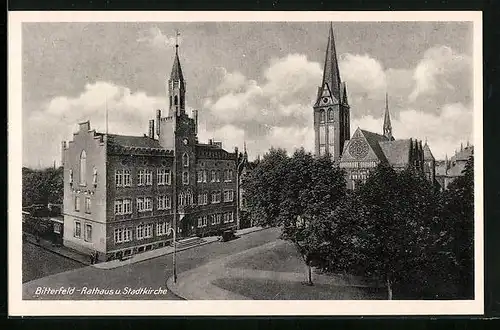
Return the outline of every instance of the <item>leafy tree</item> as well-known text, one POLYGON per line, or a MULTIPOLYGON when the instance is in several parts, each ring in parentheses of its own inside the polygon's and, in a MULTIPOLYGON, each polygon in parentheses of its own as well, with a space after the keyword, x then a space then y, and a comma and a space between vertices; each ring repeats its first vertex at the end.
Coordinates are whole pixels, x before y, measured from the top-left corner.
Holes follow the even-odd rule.
POLYGON ((474 283, 473 284, 474 275, 474 160, 472 155, 468 160, 462 173, 463 175, 457 178, 448 186, 448 190, 444 192, 443 196, 442 221, 442 230, 445 236, 449 238, 442 247, 454 260, 452 272, 455 276, 454 280, 460 288, 459 296, 463 298, 473 299, 474 283))
POLYGON ((34 170, 27 168, 23 168, 22 173, 22 198, 23 206, 29 206, 35 204, 41 204, 46 205, 49 203, 53 203, 58 204, 62 203, 63 197, 63 168, 61 167, 56 169, 52 168, 49 168, 41 170, 34 170))
POLYGON ((274 226, 279 224, 283 191, 282 185, 285 180, 287 165, 289 159, 286 150, 271 148, 269 152, 265 154, 258 164, 243 181, 242 186, 245 191, 249 215, 253 224, 265 226, 267 225, 274 226))

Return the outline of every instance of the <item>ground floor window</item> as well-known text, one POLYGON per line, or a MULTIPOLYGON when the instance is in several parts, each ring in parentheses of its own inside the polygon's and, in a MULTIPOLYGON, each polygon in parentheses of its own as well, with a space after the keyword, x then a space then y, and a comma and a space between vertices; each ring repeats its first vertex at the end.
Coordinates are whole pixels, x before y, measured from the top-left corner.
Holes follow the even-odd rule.
POLYGON ((54 223, 54 233, 60 234, 61 232, 61 224, 59 223, 54 223))
POLYGON ((142 224, 141 224, 136 227, 136 238, 139 240, 152 237, 153 236, 152 231, 153 233, 153 224, 148 224, 146 225, 142 224))
POLYGON ((92 242, 92 225, 90 224, 85 224, 85 234, 84 238, 86 242, 92 242))
POLYGON ((127 242, 132 240, 132 229, 130 228, 116 228, 114 231, 114 237, 115 243, 120 243, 127 242))
POLYGON ((76 238, 81 238, 81 222, 79 221, 75 221, 74 224, 74 232, 73 236, 76 238))
POLYGON ((168 222, 162 222, 157 224, 157 236, 159 236, 168 235, 169 233, 170 223, 168 222))

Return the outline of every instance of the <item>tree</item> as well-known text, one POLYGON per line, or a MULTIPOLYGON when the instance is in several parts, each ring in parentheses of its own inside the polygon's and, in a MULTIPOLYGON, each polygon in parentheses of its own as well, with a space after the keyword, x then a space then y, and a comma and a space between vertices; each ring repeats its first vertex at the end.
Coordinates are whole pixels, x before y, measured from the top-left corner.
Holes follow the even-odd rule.
POLYGON ((281 205, 283 192, 282 185, 286 178, 287 163, 289 159, 286 150, 271 148, 269 152, 265 154, 258 164, 243 181, 242 187, 245 191, 248 211, 252 223, 263 226, 267 225, 274 226, 278 225, 281 211, 281 205))
POLYGON ((41 170, 34 170, 27 168, 23 168, 22 173, 23 177, 22 178, 22 198, 23 206, 29 206, 35 204, 41 204, 46 205, 49 203, 53 203, 58 204, 62 203, 63 197, 63 168, 61 167, 56 169, 52 168, 49 168, 41 170))
POLYGON ((448 186, 448 190, 443 193, 442 224, 442 230, 449 239, 446 242, 443 246, 443 250, 448 252, 454 258, 454 267, 455 281, 459 287, 459 294, 461 298, 473 299, 474 285, 473 281, 474 277, 474 159, 472 155, 468 160, 462 173, 463 175, 457 178, 448 186))

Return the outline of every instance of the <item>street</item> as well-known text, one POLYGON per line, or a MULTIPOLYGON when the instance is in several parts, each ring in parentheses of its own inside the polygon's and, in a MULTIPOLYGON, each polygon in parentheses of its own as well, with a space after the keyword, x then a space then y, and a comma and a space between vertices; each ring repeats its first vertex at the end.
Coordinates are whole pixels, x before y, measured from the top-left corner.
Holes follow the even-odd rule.
MULTIPOLYGON (((166 255, 160 257, 113 269, 107 270, 97 269, 90 266, 53 275, 23 284, 23 299, 29 300, 34 299, 65 300, 118 300, 122 299, 139 300, 161 299, 166 300, 181 299, 171 293, 166 291, 159 294, 128 294, 124 291, 145 288, 155 290, 160 288, 164 289, 166 279, 172 275, 172 255, 166 255), (45 294, 39 295, 35 294, 38 287, 39 293, 42 288, 58 289, 62 287, 67 288, 76 288, 75 292, 71 294, 62 294, 58 292, 54 294, 45 294), (103 291, 95 293, 86 294, 82 291, 95 289, 103 291)), ((277 240, 280 234, 280 228, 271 228, 248 234, 229 242, 216 242, 182 251, 177 254, 177 271, 180 277, 183 272, 196 268, 211 261, 277 240)))

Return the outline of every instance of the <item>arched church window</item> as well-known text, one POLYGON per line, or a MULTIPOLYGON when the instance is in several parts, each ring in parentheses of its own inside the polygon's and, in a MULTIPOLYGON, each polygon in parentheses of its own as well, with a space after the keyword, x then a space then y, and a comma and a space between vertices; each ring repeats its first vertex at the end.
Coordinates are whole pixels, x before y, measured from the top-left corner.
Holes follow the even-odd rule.
POLYGON ((84 149, 81 153, 80 158, 80 185, 85 186, 86 184, 86 166, 87 168, 86 159, 86 153, 84 149))
POLYGON ((321 110, 320 113, 320 123, 324 123, 325 121, 325 114, 324 110, 321 110))
POLYGON ((178 105, 178 97, 176 94, 174 97, 174 105, 178 105))
POLYGON ((189 165, 189 155, 186 153, 184 153, 182 157, 182 163, 184 167, 188 167, 189 165))
POLYGON ((328 119, 329 121, 333 121, 334 119, 334 110, 332 108, 328 108, 328 119))

